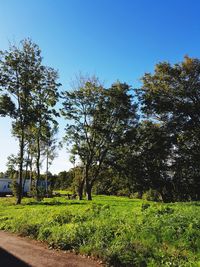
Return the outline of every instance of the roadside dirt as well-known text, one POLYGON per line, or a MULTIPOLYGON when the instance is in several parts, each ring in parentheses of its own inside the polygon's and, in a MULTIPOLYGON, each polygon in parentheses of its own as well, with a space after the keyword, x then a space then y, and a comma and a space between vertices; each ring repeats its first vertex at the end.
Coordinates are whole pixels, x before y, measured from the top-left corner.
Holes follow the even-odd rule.
POLYGON ((6 232, 0 231, 0 266, 5 267, 66 267, 102 267, 103 265, 91 259, 80 256, 73 253, 61 251, 53 250, 49 250, 47 246, 37 241, 32 240, 28 238, 20 237, 16 235, 6 232))

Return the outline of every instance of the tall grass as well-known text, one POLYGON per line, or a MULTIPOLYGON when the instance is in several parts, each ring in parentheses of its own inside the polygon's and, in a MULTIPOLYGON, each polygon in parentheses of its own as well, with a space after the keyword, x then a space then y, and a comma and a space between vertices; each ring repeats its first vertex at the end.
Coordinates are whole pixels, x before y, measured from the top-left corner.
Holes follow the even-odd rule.
POLYGON ((50 247, 76 251, 76 252, 93 256, 101 259, 109 265, 117 267, 144 266, 200 266, 200 203, 183 203, 167 204, 148 202, 119 197, 113 197, 97 196, 92 202, 71 200, 71 201, 61 197, 50 199, 46 199, 38 204, 31 199, 24 199, 22 204, 18 206, 14 206, 14 199, 0 198, 0 229, 17 233, 24 236, 28 236, 48 243, 50 247))

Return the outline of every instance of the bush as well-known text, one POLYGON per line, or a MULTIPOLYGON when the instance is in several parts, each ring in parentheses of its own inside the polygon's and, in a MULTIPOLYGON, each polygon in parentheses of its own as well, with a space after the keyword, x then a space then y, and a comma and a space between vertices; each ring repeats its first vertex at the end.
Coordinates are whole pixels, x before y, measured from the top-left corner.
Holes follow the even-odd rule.
POLYGON ((65 211, 67 212, 65 212, 62 214, 58 213, 60 214, 54 214, 52 217, 53 222, 58 223, 60 225, 66 224, 70 222, 71 222, 73 215, 69 212, 65 211))
POLYGON ((149 190, 145 192, 142 196, 142 199, 146 200, 151 201, 161 202, 162 200, 161 194, 156 190, 152 189, 149 189, 149 190))
POLYGON ((129 196, 131 197, 129 198, 136 199, 142 199, 142 192, 135 192, 129 196))
POLYGON ((123 188, 125 189, 121 189, 117 191, 117 196, 130 196, 130 192, 128 188, 123 188))
POLYGON ((46 192, 45 193, 46 189, 43 187, 38 187, 37 189, 35 185, 32 185, 31 192, 28 194, 32 197, 33 197, 38 201, 42 201, 44 199, 46 192))
POLYGON ((109 266, 120 267, 133 267, 131 266, 145 267, 147 266, 148 258, 152 257, 151 256, 151 250, 148 246, 148 249, 145 245, 138 243, 140 242, 126 242, 128 241, 123 239, 121 240, 119 239, 114 242, 111 247, 110 250, 107 255, 107 261, 109 265, 109 266))

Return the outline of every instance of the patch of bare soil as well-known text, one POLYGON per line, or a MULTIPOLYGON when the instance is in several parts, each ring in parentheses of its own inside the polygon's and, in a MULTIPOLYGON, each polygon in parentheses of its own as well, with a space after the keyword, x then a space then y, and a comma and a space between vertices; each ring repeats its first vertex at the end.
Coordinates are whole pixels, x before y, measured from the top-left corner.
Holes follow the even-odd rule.
POLYGON ((0 231, 0 266, 5 267, 66 267, 99 267, 103 265, 91 259, 77 255, 73 253, 61 251, 53 250, 49 250, 47 246, 42 244, 39 242, 34 240, 30 240, 29 238, 20 237, 10 233, 0 231))

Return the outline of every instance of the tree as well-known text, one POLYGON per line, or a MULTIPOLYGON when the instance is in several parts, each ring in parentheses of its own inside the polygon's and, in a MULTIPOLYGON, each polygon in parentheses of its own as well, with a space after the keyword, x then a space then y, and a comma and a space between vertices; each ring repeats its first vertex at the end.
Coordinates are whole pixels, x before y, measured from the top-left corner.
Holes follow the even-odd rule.
POLYGON ((57 140, 56 137, 55 137, 58 131, 58 129, 57 124, 54 124, 54 126, 51 130, 51 125, 47 125, 46 128, 45 138, 44 145, 44 155, 46 158, 46 175, 45 179, 46 185, 46 193, 48 196, 48 183, 49 171, 49 167, 52 163, 52 162, 56 156, 56 148, 57 148, 56 144, 57 140))
POLYGON ((17 204, 21 204, 22 192, 22 176, 24 159, 26 136, 26 129, 33 124, 38 125, 38 129, 41 129, 42 118, 48 120, 51 116, 50 107, 54 106, 56 102, 57 90, 58 85, 56 82, 57 76, 57 72, 52 69, 42 65, 42 61, 41 52, 38 46, 28 39, 21 42, 19 47, 11 46, 8 51, 1 52, 0 65, 0 89, 1 93, 0 102, 0 111, 1 115, 10 115, 13 120, 12 127, 13 135, 17 137, 19 142, 19 194, 17 200, 17 204), (7 105, 5 105, 6 101, 8 104, 8 110, 4 109, 7 105), (36 95, 38 96, 36 101, 36 95))
POLYGON ((8 156, 7 161, 7 170, 6 172, 8 177, 12 179, 14 178, 12 177, 14 177, 16 173, 18 173, 17 167, 19 166, 19 156, 15 156, 14 154, 10 154, 12 155, 8 156))
POLYGON ((179 200, 190 197, 193 199, 200 199, 200 167, 200 114, 200 59, 190 58, 186 56, 183 62, 173 65, 165 62, 157 64, 153 74, 147 73, 142 79, 143 85, 140 91, 141 100, 143 107, 143 111, 145 114, 153 119, 158 121, 165 127, 166 131, 170 136, 172 149, 171 152, 171 177, 179 200))
POLYGON ((169 173, 170 168, 171 146, 170 138, 164 127, 160 124, 149 121, 142 121, 139 125, 137 132, 136 142, 132 152, 132 163, 129 165, 132 166, 132 178, 136 191, 140 191, 144 192, 152 189, 158 191, 162 197, 163 201, 167 201, 172 200, 172 188, 171 181, 169 173))
POLYGON ((13 122, 12 126, 13 130, 13 134, 18 138, 19 142, 19 192, 17 200, 17 204, 21 204, 22 190, 22 177, 24 156, 25 134, 25 129, 33 119, 33 112, 31 100, 31 92, 37 83, 38 74, 39 66, 41 62, 40 52, 38 47, 29 40, 25 40, 21 42, 21 47, 11 46, 8 51, 1 52, 0 69, 0 87, 3 92, 0 98, 5 100, 6 98, 9 103, 9 106, 12 107, 11 117, 13 118, 13 122))
POLYGON ((59 98, 59 94, 58 89, 61 84, 57 82, 58 77, 58 73, 52 68, 42 66, 42 71, 39 84, 33 94, 33 99, 36 117, 36 121, 34 129, 36 148, 36 170, 37 174, 36 183, 36 196, 39 193, 38 188, 38 184, 40 177, 40 171, 42 151, 42 144, 46 143, 49 138, 49 135, 53 128, 57 127, 57 122, 54 118, 59 116, 59 113, 54 108, 59 98))
POLYGON ((111 88, 105 89, 98 81, 98 79, 90 79, 85 81, 75 90, 71 92, 66 92, 62 95, 64 99, 62 113, 66 119, 71 120, 71 124, 68 124, 66 128, 66 140, 72 144, 72 152, 74 155, 78 155, 84 167, 82 182, 82 189, 85 182, 87 198, 88 200, 92 200, 91 191, 94 183, 99 177, 100 172, 109 150, 110 149, 119 145, 122 144, 128 131, 136 122, 136 115, 135 111, 136 107, 132 102, 132 97, 130 94, 130 87, 126 84, 119 83, 113 84, 111 88))
POLYGON ((70 187, 72 183, 74 177, 73 172, 74 171, 64 171, 60 172, 57 176, 55 183, 55 188, 58 189, 66 189, 70 187))

